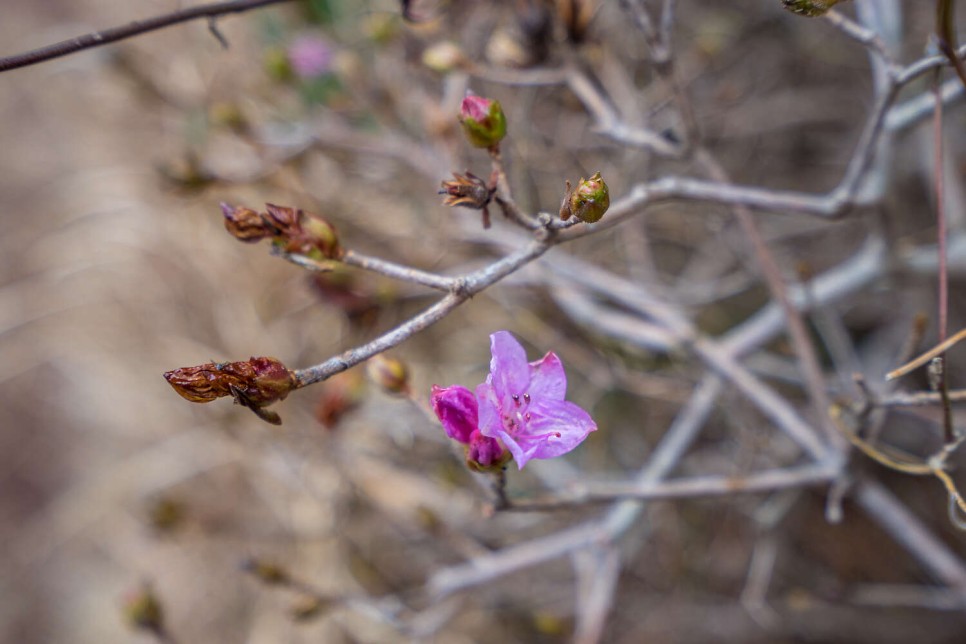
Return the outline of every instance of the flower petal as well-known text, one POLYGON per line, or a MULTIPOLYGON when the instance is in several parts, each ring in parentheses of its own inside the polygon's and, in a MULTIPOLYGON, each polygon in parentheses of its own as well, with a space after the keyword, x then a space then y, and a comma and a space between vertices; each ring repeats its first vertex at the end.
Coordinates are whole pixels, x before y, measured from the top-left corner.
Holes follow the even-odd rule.
POLYGON ((530 420, 523 431, 517 433, 515 437, 522 451, 530 454, 530 458, 544 459, 559 456, 572 450, 585 440, 589 434, 598 428, 588 413, 576 404, 566 401, 535 400, 530 407, 530 420))
POLYGON ((465 444, 469 443, 472 432, 478 428, 478 404, 473 392, 464 387, 456 385, 447 387, 432 386, 431 404, 445 431, 448 436, 465 444))
POLYGON ((478 410, 479 428, 482 434, 495 439, 502 430, 501 409, 501 405, 492 385, 485 381, 476 387, 476 401, 478 404, 478 410))
POLYGON ((566 394, 567 381, 565 372, 562 363, 557 355, 549 351, 542 359, 529 364, 530 376, 530 381, 527 391, 533 400, 563 400, 566 394))
POLYGON ((503 400, 512 395, 523 395, 529 383, 530 375, 530 369, 524 349, 516 339, 507 331, 499 331, 491 334, 491 353, 490 374, 487 379, 493 386, 499 400, 503 400))

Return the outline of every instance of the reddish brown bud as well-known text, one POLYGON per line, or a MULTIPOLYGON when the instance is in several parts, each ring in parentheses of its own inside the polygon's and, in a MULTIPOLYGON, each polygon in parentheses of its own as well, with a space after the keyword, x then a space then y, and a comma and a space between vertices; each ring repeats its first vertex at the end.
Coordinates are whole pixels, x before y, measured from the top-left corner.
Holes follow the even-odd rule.
POLYGON ((247 362, 207 363, 202 365, 177 369, 165 373, 164 377, 179 395, 192 402, 209 402, 220 397, 233 396, 235 402, 251 409, 265 421, 275 424, 281 424, 277 414, 261 409, 267 405, 282 400, 297 386, 294 374, 275 358, 265 357, 252 357, 247 362))
POLYGON ((221 206, 225 219, 225 225, 228 232, 241 241, 254 242, 271 237, 276 247, 288 253, 301 254, 318 261, 325 259, 337 259, 343 255, 335 228, 326 220, 298 209, 270 204, 266 204, 266 213, 260 213, 245 207, 235 207, 222 202, 221 206))
POLYGON ((276 231, 269 226, 261 214, 251 209, 241 206, 235 207, 223 202, 220 205, 225 219, 224 223, 227 231, 233 236, 241 241, 252 243, 275 235, 276 231))
POLYGON ((298 209, 266 204, 268 219, 279 231, 274 241, 277 247, 282 248, 285 252, 302 254, 316 260, 331 259, 338 259, 342 253, 335 228, 326 220, 298 209))
POLYGON ((451 206, 462 206, 474 209, 483 209, 488 205, 496 189, 491 189, 482 179, 467 171, 466 175, 453 174, 454 180, 441 182, 442 189, 438 193, 448 195, 444 200, 444 205, 451 206))
POLYGON ((484 228, 490 228, 488 206, 496 190, 496 186, 487 184, 483 179, 467 171, 465 175, 453 174, 454 180, 441 182, 442 189, 438 194, 445 194, 444 205, 451 206, 460 206, 483 211, 483 218, 484 228))

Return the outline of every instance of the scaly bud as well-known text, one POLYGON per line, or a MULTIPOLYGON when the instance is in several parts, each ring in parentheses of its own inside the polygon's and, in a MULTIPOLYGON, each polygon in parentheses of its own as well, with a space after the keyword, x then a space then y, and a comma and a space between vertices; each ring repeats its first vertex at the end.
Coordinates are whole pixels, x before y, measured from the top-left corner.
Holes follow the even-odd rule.
POLYGON ((488 99, 471 94, 465 97, 461 104, 459 119, 468 140, 473 146, 481 148, 495 148, 506 135, 506 119, 499 101, 488 99))
POLYGON ((342 253, 335 229, 330 223, 321 218, 298 209, 266 204, 267 218, 279 231, 272 243, 287 252, 302 254, 316 260, 329 259, 338 259, 342 253))
POLYGON ((791 12, 808 17, 816 17, 824 14, 842 0, 781 0, 785 9, 791 12))
POLYGON ((409 395, 409 374, 406 365, 398 359, 379 354, 370 359, 367 363, 367 373, 370 379, 388 393, 400 395, 409 395))
POLYGON ((490 188, 482 179, 467 171, 466 175, 453 174, 454 180, 441 182, 441 189, 438 194, 446 194, 447 196, 444 200, 444 205, 451 206, 461 206, 473 209, 484 209, 490 202, 496 188, 490 188))
POLYGON ((598 171, 589 179, 581 179, 572 191, 568 180, 567 185, 567 192, 560 209, 560 219, 567 220, 572 215, 585 222, 592 223, 599 221, 608 209, 610 204, 608 187, 598 171))
POLYGON ((242 206, 232 206, 222 202, 221 206, 227 231, 241 241, 254 242, 267 238, 271 238, 275 247, 289 253, 301 254, 317 261, 341 258, 342 252, 335 228, 326 220, 298 209, 270 204, 266 204, 266 212, 261 213, 242 206))
POLYGON ((220 205, 225 219, 224 223, 227 231, 237 239, 244 242, 253 243, 277 234, 276 230, 269 226, 262 215, 251 209, 240 206, 235 207, 223 202, 220 205))
POLYGON ((441 182, 441 189, 438 194, 443 194, 447 195, 443 203, 448 206, 461 206, 473 209, 482 210, 484 228, 490 228, 490 220, 488 206, 496 190, 495 184, 489 185, 479 177, 467 171, 465 175, 453 174, 454 180, 441 182))
POLYGON ((297 385, 294 374, 275 358, 265 357, 252 357, 247 362, 207 363, 197 366, 177 369, 165 373, 164 377, 180 396, 192 402, 206 403, 221 397, 232 396, 236 403, 249 408, 261 418, 273 424, 282 423, 277 414, 263 409, 263 407, 284 399, 297 385))

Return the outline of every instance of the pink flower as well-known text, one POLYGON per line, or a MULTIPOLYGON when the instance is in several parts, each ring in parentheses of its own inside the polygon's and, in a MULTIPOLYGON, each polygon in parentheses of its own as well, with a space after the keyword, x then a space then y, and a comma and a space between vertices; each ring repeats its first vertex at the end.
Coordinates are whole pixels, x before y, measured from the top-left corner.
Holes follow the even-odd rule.
POLYGON ((287 50, 287 56, 293 70, 298 77, 305 80, 316 78, 330 71, 333 57, 332 48, 325 39, 313 35, 304 35, 295 39, 287 50))
POLYGON ((556 457, 571 451, 598 428, 587 412, 575 404, 564 400, 566 389, 566 377, 562 364, 556 354, 549 352, 539 361, 528 362, 523 348, 509 332, 500 331, 491 335, 491 369, 486 381, 478 386, 474 395, 468 389, 458 386, 442 388, 433 386, 432 405, 448 436, 468 445, 468 452, 476 451, 482 457, 494 459, 490 465, 500 460, 494 454, 493 443, 508 450, 521 469, 531 458, 542 459, 556 457))

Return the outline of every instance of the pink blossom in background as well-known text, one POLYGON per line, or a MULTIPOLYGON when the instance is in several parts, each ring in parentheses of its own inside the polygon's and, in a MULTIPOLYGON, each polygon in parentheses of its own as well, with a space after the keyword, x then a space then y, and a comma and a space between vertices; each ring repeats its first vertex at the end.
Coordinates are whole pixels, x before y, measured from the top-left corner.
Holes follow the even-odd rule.
POLYGON ((510 452, 520 469, 530 460, 552 458, 570 452, 598 428, 587 412, 575 404, 564 400, 567 383, 562 363, 552 351, 536 362, 527 362, 525 350, 509 332, 499 331, 490 336, 492 357, 488 379, 476 388, 475 395, 462 386, 433 387, 432 405, 448 436, 477 449, 486 458, 494 458, 493 445, 482 440, 487 437, 510 452))
POLYGON ((294 72, 301 79, 313 79, 327 73, 331 70, 333 55, 333 50, 331 46, 324 38, 314 35, 304 35, 295 39, 289 46, 287 50, 287 56, 294 72))

